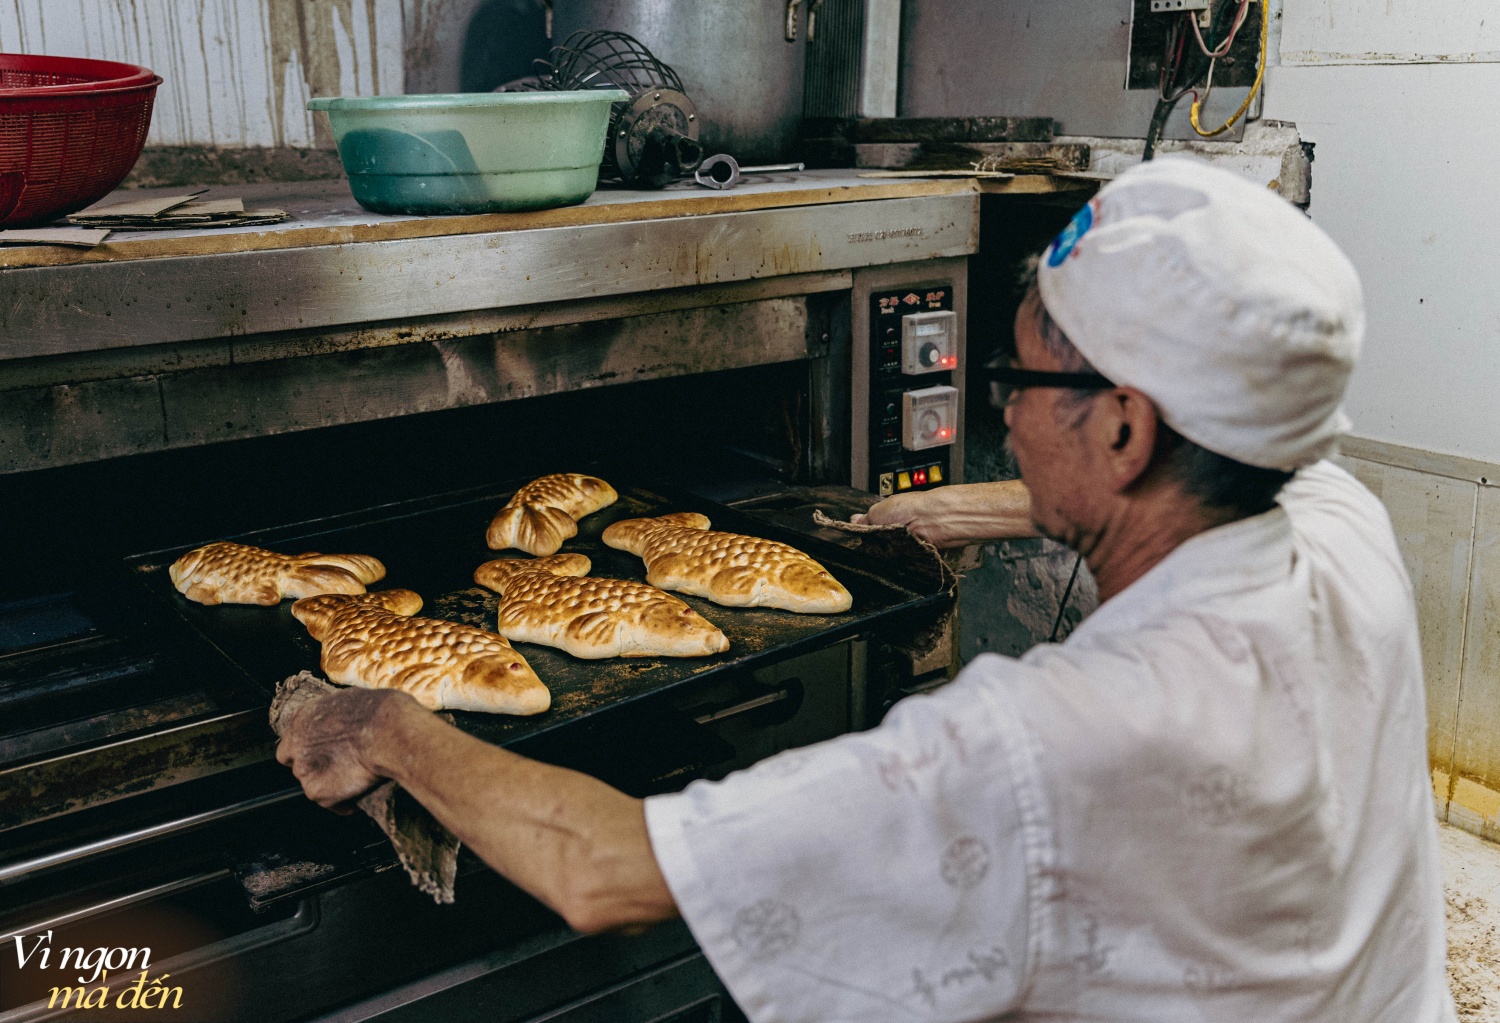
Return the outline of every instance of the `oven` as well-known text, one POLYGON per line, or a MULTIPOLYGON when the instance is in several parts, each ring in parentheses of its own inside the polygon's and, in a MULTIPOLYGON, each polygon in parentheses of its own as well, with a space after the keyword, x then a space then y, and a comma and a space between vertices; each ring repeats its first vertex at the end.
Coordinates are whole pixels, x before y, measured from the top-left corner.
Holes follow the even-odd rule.
POLYGON ((789 541, 819 558, 855 592, 855 608, 837 617, 699 608, 731 635, 731 653, 706 661, 587 662, 517 644, 554 692, 553 710, 531 719, 457 713, 458 726, 530 756, 587 771, 637 796, 669 791, 876 722, 894 699, 947 677, 953 604, 942 567, 903 537, 850 535, 814 525, 814 508, 841 519, 883 495, 962 480, 966 258, 977 232, 977 197, 952 190, 919 197, 852 193, 790 212, 772 195, 755 208, 547 229, 570 237, 521 240, 522 226, 421 239, 375 238, 319 252, 294 243, 253 252, 0 268, 0 286, 44 304, 3 321, 13 358, 1 361, 0 502, 14 551, 0 574, 0 937, 0 1020, 157 1018, 156 997, 180 1020, 400 1020, 715 1021, 741 1018, 682 924, 631 935, 582 936, 464 852, 453 906, 438 906, 410 885, 383 835, 364 816, 337 817, 310 804, 272 756, 268 698, 278 679, 317 664, 317 648, 282 608, 199 607, 172 592, 163 568, 181 551, 211 539, 238 538, 278 549, 367 550, 388 564, 386 584, 417 588, 433 615, 493 626, 495 601, 466 581, 484 555, 483 525, 519 483, 547 471, 592 471, 614 483, 622 501, 582 523, 577 541, 601 574, 640 575, 640 566, 597 542, 609 518, 693 508, 721 527, 789 541), (483 269, 489 283, 459 300, 425 298, 390 316, 392 280, 442 269, 441 289, 483 269), (549 246, 572 245, 566 282, 528 291, 530 277, 560 273, 549 246), (685 237, 697 263, 687 279, 661 261, 680 258, 685 237), (507 244, 503 289, 484 262, 507 244), (313 322, 287 327, 286 301, 313 322), (216 320, 206 294, 235 304, 216 320))

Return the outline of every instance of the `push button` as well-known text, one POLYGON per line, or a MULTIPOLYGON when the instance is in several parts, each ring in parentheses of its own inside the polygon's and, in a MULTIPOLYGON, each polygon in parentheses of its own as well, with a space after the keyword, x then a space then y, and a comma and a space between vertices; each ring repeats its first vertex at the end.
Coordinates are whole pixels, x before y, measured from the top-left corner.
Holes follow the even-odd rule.
POLYGON ((934 464, 929 467, 927 471, 927 476, 930 483, 942 483, 944 478, 942 467, 940 464, 934 464))
POLYGON ((904 490, 911 489, 912 485, 912 479, 910 473, 903 471, 898 474, 896 482, 897 490, 904 490))

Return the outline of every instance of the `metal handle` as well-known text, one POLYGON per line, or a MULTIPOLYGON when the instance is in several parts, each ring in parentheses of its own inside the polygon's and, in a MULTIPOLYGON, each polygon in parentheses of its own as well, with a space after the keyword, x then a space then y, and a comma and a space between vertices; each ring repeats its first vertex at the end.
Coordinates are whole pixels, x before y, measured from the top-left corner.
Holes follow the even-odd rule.
POLYGON ((807 43, 810 45, 815 42, 817 18, 819 11, 825 0, 812 0, 808 10, 807 21, 807 43))
POLYGON ((790 689, 781 689, 725 708, 700 715, 694 718, 695 724, 704 725, 719 721, 788 699, 792 694, 790 689))
POLYGON ((699 726, 711 724, 764 708, 785 703, 786 707, 780 709, 777 713, 785 716, 784 721, 796 715, 801 706, 805 690, 801 679, 794 677, 782 681, 777 689, 766 691, 737 703, 713 709, 710 705, 694 708, 688 712, 698 711, 692 719, 699 726))
POLYGON ((113 898, 41 921, 32 922, 0 937, 0 943, 10 942, 17 935, 26 936, 64 927, 91 917, 113 912, 135 904, 166 897, 232 876, 228 869, 216 869, 113 898))
POLYGON ((796 11, 802 0, 787 0, 785 28, 785 38, 788 43, 795 42, 797 37, 796 11))
POLYGON ((132 831, 30 859, 0 865, 0 886, 8 885, 35 875, 174 833, 192 829, 239 814, 296 798, 303 793, 299 786, 132 831))
POLYGON ((733 189, 740 179, 740 169, 736 159, 726 154, 717 154, 703 160, 695 173, 695 181, 701 186, 718 190, 733 189))
MULTIPOLYGON (((319 926, 322 912, 316 896, 302 899, 292 915, 183 952, 152 964, 151 969, 166 974, 180 974, 309 933, 319 926)), ((31 935, 78 922, 91 916, 109 913, 133 904, 166 897, 232 875, 225 869, 193 876, 126 895, 29 926, 14 933, 31 935)), ((58 1018, 65 1010, 55 1010, 46 1002, 39 1001, 0 1012, 0 1023, 39 1023, 43 1020, 58 1018)))
POLYGON ((739 168, 741 174, 771 173, 784 172, 795 172, 805 170, 805 164, 800 162, 751 166, 743 166, 739 168))
POLYGON ((805 163, 794 163, 741 167, 733 157, 727 154, 716 154, 705 159, 699 166, 695 174, 695 181, 701 186, 718 190, 726 190, 734 188, 740 182, 742 174, 785 172, 801 171, 805 169, 805 163))

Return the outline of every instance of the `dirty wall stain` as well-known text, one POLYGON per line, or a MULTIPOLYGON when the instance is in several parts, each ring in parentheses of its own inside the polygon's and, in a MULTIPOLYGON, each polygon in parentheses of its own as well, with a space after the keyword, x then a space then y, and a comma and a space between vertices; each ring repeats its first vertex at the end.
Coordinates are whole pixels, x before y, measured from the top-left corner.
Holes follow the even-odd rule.
POLYGON ((42 3, 0 0, 0 51, 86 56, 146 65, 162 76, 149 142, 160 145, 277 146, 333 145, 326 124, 300 110, 304 98, 322 95, 400 93, 402 86, 402 10, 395 0, 57 0, 42 3))
MULTIPOLYGON (((286 145, 285 114, 285 94, 288 71, 298 71, 310 97, 339 95, 343 70, 337 43, 337 26, 342 26, 346 38, 354 38, 353 0, 264 0, 269 30, 268 73, 274 97, 270 110, 276 146, 286 145)), ((334 143, 322 118, 314 120, 314 145, 327 149, 334 143)), ((353 79, 359 81, 358 53, 354 50, 353 79)))

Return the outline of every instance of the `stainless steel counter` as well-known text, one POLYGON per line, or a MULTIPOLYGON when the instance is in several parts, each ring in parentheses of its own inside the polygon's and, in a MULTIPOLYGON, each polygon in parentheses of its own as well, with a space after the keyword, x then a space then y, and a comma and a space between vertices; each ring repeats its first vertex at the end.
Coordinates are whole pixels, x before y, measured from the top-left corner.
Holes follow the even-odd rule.
POLYGON ((581 206, 526 214, 428 218, 374 215, 356 206, 342 181, 221 187, 209 195, 243 195, 248 207, 277 206, 294 214, 282 225, 217 231, 117 232, 94 250, 0 248, 0 473, 173 447, 493 401, 603 382, 724 369, 818 355, 819 336, 808 334, 806 296, 849 289, 854 270, 967 255, 977 250, 979 195, 973 181, 864 179, 842 170, 750 179, 731 193, 686 184, 655 193, 603 189, 581 206), (605 320, 623 322, 607 339, 566 327, 605 320), (728 305, 736 309, 714 330, 704 327, 703 309, 728 305), (354 366, 349 355, 363 349, 383 349, 354 366), (726 330, 747 343, 725 345, 726 330))
POLYGON ((0 358, 13 359, 497 309, 969 254, 977 247, 977 198, 970 182, 892 182, 849 177, 847 172, 808 172, 718 193, 687 185, 660 192, 601 191, 582 206, 533 214, 437 218, 385 216, 360 210, 340 181, 219 189, 295 212, 292 220, 269 228, 118 233, 95 251, 0 249, 0 358))

